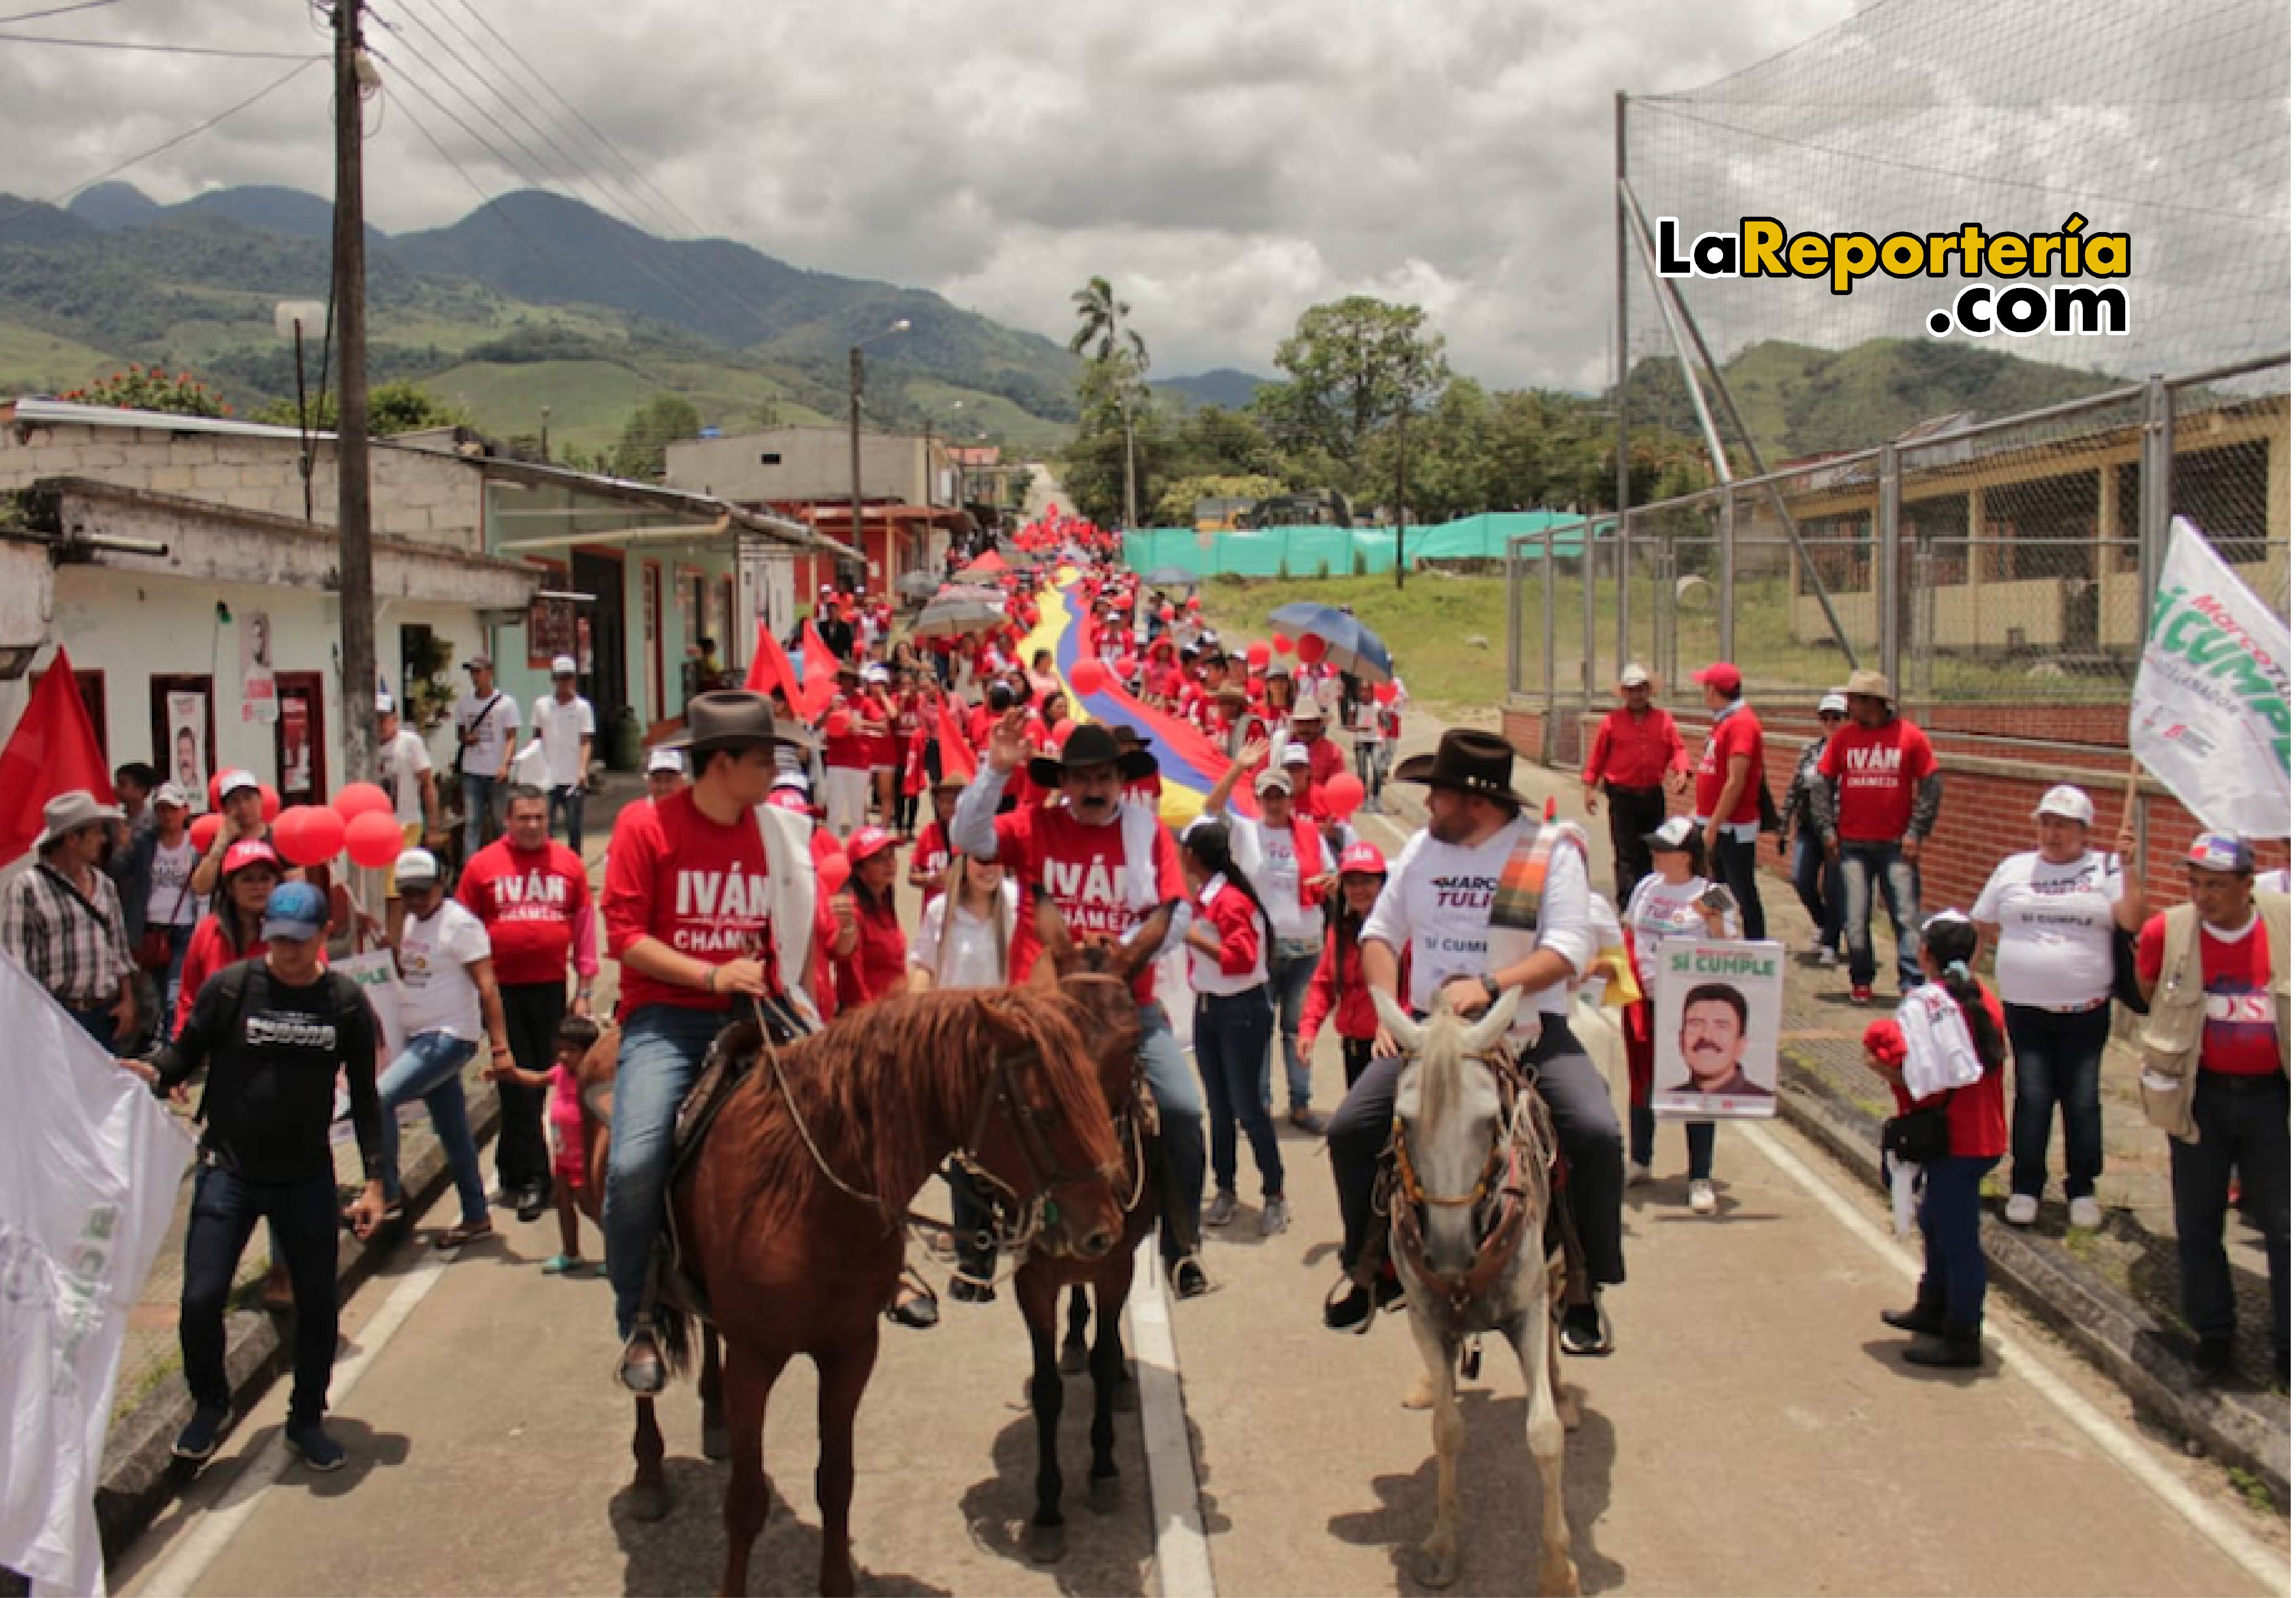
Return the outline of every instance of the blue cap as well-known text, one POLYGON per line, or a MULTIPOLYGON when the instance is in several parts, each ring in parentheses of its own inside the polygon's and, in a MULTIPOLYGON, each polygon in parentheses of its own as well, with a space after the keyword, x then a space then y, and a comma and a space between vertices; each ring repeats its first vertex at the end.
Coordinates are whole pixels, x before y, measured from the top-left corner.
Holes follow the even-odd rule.
POLYGON ((328 918, 325 896, 313 885, 302 882, 285 882, 272 890, 266 902, 262 931, 265 939, 280 938, 305 942, 318 937, 328 918))
POLYGON ((2231 834, 2207 832, 2196 836, 2189 849, 2187 860, 2189 865, 2206 870, 2235 874, 2252 874, 2254 868, 2253 851, 2245 839, 2231 834))

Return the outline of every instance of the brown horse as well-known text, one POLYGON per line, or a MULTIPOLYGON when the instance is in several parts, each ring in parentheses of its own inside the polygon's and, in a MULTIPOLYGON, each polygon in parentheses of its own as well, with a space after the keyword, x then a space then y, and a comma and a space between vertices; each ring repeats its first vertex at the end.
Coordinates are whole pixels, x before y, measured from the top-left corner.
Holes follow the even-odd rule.
MULTIPOLYGON (((712 1053, 755 1058, 671 1192, 684 1272, 709 1305, 709 1319, 724 1340, 723 1401, 734 1467, 724 1509, 729 1545, 720 1590, 743 1592, 751 1550, 769 1510, 762 1454, 765 1408, 773 1385, 792 1355, 808 1355, 819 1371, 817 1501, 823 1521, 822 1593, 844 1595, 856 1588, 849 1529, 855 1414, 876 1359, 880 1314, 895 1291, 904 1251, 903 1217, 912 1197, 943 1160, 954 1155, 1001 1198, 999 1217, 1036 1248, 1094 1259, 1114 1247, 1122 1222, 1113 1188, 1122 1162, 1088 1052, 1067 1001, 1040 993, 952 991, 888 997, 792 1045, 766 1049, 756 1020, 737 1019, 719 1036, 712 1053)), ((640 1396, 633 1445, 639 1508, 667 1508, 662 1442, 651 1398, 640 1396)), ((655 1307, 656 1337, 673 1371, 685 1368, 694 1328, 687 1314, 665 1300, 655 1307)))
POLYGON ((1058 1456, 1058 1430, 1064 1401, 1063 1371, 1091 1369, 1095 1396, 1087 1503, 1098 1513, 1112 1512, 1119 1503, 1119 1472, 1114 1455, 1114 1413, 1131 1396, 1119 1322, 1132 1284, 1137 1246, 1155 1224, 1157 1186, 1148 1166, 1155 1156, 1152 1135, 1141 1124, 1137 1055, 1140 1032, 1131 979, 1161 945, 1172 916, 1168 907, 1157 910, 1125 944, 1091 938, 1080 947, 1070 939, 1055 908, 1039 897, 1036 922, 1047 953, 1032 979, 1041 987, 1051 972, 1059 977, 1057 991, 1077 1007, 1095 1049, 1100 1088, 1128 1164, 1119 1192, 1125 1204, 1121 1242, 1095 1261, 1032 1248, 1014 1279, 1016 1297, 1030 1338, 1034 1365, 1029 1390, 1037 1436, 1037 1507, 1027 1538, 1031 1560, 1055 1562, 1065 1553, 1065 1524, 1060 1509, 1064 1483, 1058 1456), (1067 1344, 1055 1353, 1059 1303, 1063 1287, 1071 1289, 1067 1344), (1095 1310, 1098 1329, 1086 1356, 1085 1322, 1095 1310))

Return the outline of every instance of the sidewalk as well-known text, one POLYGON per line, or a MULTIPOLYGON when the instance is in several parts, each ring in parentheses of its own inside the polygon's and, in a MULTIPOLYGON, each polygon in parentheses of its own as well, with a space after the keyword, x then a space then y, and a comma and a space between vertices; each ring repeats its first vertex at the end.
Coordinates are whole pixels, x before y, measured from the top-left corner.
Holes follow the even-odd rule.
MULTIPOLYGON (((2177 1312, 2178 1275, 2168 1177, 2167 1139, 2146 1124, 2137 1100, 2134 1052, 2116 1039, 2103 1067, 2106 1158, 2097 1193, 2107 1223, 2095 1233, 2069 1231, 2062 1190, 2062 1135, 2052 1141, 2052 1180, 2036 1226, 2011 1229, 1998 1215, 2009 1188, 2006 1159, 1988 1180, 1985 1243, 1997 1286, 2012 1292, 2148 1408, 2226 1462, 2259 1476, 2284 1506, 2289 1497, 2289 1396, 2274 1387, 2267 1265, 2259 1236, 2235 1215, 2228 1218, 2226 1243, 2240 1306, 2237 1378, 2218 1388, 2196 1382, 2183 1355, 2190 1339, 2177 1312)), ((1783 1112, 1878 1189, 1879 1123, 1894 1110, 1887 1091, 1863 1064, 1863 1030, 1892 1009, 1893 991, 1863 1009, 1850 1005, 1845 972, 1822 970, 1805 954, 1815 930, 1789 884, 1766 871, 1761 883, 1769 933, 1791 952, 1782 1034, 1783 1112)), ((1575 773, 1524 762, 1523 790, 1588 829, 1594 885, 1613 892, 1606 818, 1584 814, 1575 773)), ((1405 786, 1388 791, 1389 818, 1407 828, 1424 821, 1419 790, 1405 786)), ((1432 748, 1440 725, 1416 713, 1406 717, 1405 750, 1432 748)), ((1876 951, 1889 950, 1889 924, 1877 907, 1876 951)))

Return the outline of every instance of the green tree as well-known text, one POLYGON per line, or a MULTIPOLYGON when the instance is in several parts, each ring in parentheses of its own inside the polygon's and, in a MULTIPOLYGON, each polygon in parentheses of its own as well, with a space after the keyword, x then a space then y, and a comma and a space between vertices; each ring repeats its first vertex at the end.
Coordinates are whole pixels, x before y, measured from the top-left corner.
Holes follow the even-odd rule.
MULTIPOLYGON (((443 427, 475 425, 471 415, 460 407, 438 399, 413 382, 400 381, 375 385, 369 392, 368 435, 384 437, 443 427)), ((293 401, 282 400, 260 408, 251 419, 269 424, 291 427, 299 425, 299 416, 293 401)), ((315 430, 332 431, 336 425, 338 414, 335 395, 332 391, 319 395, 310 408, 310 424, 315 430)))
POLYGON ((1086 428, 1112 420, 1122 443, 1120 494, 1113 515, 1101 519, 1128 525, 1149 495, 1143 474, 1140 432, 1152 408, 1144 377, 1151 363, 1147 348, 1138 331, 1124 325, 1131 308, 1118 298, 1108 278, 1095 276, 1071 296, 1078 323, 1069 346, 1071 353, 1087 356, 1078 383, 1081 440, 1086 428))
POLYGON ((1261 499, 1283 492, 1286 485, 1277 477, 1255 474, 1227 475, 1208 474, 1176 476, 1164 480, 1152 514, 1152 524, 1162 527, 1189 527, 1193 525, 1196 503, 1207 498, 1261 499))
POLYGON ((1275 364, 1288 380, 1263 387, 1253 406, 1264 425, 1286 450, 1317 449, 1339 462, 1351 480, 1346 486, 1359 491, 1370 486, 1359 480, 1366 443, 1377 428, 1409 417, 1439 395, 1450 377, 1442 335, 1429 331, 1423 309, 1359 295, 1309 308, 1275 352, 1275 364))
POLYGON ((105 378, 64 393, 62 399, 93 406, 211 417, 229 416, 233 410, 219 393, 187 372, 170 373, 157 365, 147 367, 132 363, 105 378))
POLYGON ((609 471, 615 475, 639 482, 660 482, 666 470, 666 447, 671 442, 698 438, 701 424, 698 411, 690 400, 680 394, 666 393, 657 396, 636 411, 624 425, 619 441, 607 458, 609 471))
POLYGON ((1118 299, 1109 279, 1096 275, 1071 296, 1079 324, 1068 346, 1071 353, 1083 355, 1091 348, 1090 360, 1105 366, 1121 355, 1129 357, 1142 374, 1150 367, 1147 347, 1138 333, 1123 325, 1132 308, 1118 299))

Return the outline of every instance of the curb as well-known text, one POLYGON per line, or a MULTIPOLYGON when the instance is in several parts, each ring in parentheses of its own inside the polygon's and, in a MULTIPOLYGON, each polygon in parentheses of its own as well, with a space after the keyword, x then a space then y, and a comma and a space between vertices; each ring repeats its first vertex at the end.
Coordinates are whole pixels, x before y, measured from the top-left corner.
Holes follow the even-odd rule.
MULTIPOLYGON (((160 1514, 178 1492, 172 1453, 173 1439, 192 1416, 192 1401, 179 1377, 170 1377, 109 1429, 94 1502, 107 1562, 119 1556, 160 1514)), ((226 1359, 235 1414, 241 1416, 288 1367, 291 1348, 282 1334, 282 1318, 262 1310, 242 1310, 227 1315, 226 1359)), ((339 1252, 336 1275, 339 1303, 348 1304, 355 1293, 406 1240, 404 1222, 376 1243, 339 1252)), ((432 1203, 451 1183, 444 1150, 434 1140, 406 1168, 403 1183, 409 1217, 432 1203)), ((499 1127, 499 1096, 489 1091, 471 1106, 472 1139, 482 1147, 499 1127)))
MULTIPOLYGON (((2140 1409, 2226 1465, 2240 1467, 2266 1485, 2284 1513, 2291 1503, 2289 1421, 2256 1395, 2225 1391, 2202 1384, 2165 1339, 2156 1319, 2135 1300, 2062 1250, 2046 1246, 2013 1229, 1988 1210, 1980 1216, 1981 1240, 1996 1284, 2123 1389, 2140 1409)), ((1873 1116, 1834 1097, 1788 1049, 1783 1050, 1782 1116, 1879 1190, 1878 1156, 1881 1124, 1873 1116)))

